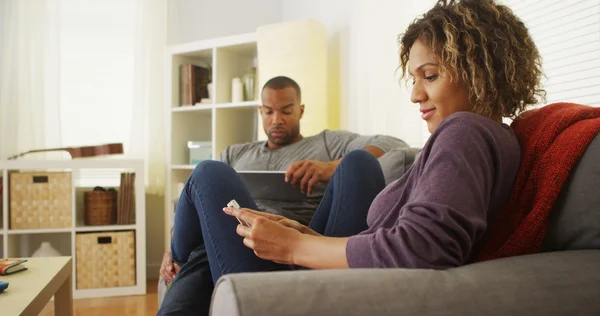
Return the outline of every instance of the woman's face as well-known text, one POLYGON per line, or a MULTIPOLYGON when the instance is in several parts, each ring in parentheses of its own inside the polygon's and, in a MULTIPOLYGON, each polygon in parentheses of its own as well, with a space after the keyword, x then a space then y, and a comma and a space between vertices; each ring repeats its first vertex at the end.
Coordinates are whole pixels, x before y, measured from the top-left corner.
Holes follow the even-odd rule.
POLYGON ((420 110, 422 114, 422 119, 426 121, 430 133, 433 133, 442 120, 452 114, 461 111, 469 111, 471 107, 468 96, 468 90, 466 86, 455 74, 452 81, 448 72, 441 73, 441 69, 429 49, 418 40, 412 45, 409 55, 409 61, 408 66, 410 75, 413 79, 413 86, 411 94, 411 102, 420 104, 420 110))

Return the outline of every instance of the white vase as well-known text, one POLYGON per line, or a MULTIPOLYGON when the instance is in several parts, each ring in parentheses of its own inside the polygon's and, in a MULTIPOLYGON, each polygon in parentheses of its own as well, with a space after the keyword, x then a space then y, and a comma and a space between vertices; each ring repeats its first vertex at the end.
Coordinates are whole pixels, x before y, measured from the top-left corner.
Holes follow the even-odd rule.
POLYGON ((208 95, 208 99, 211 100, 213 99, 213 83, 208 83, 207 86, 208 95))
POLYGON ((242 102, 243 100, 243 84, 240 78, 237 77, 232 79, 232 90, 231 102, 235 103, 238 102, 242 102))
POLYGON ((57 250, 53 248, 50 242, 45 241, 41 243, 40 247, 33 253, 32 257, 54 257, 61 256, 61 255, 57 250))

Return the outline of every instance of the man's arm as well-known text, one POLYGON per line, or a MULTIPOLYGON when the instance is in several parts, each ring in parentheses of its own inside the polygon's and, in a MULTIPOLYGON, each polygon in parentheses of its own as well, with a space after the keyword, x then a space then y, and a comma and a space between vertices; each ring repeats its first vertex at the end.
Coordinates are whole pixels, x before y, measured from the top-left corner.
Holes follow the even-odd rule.
POLYGON ((409 147, 406 143, 396 138, 388 136, 377 135, 371 136, 362 136, 358 134, 345 131, 331 131, 327 130, 323 132, 325 147, 331 160, 328 162, 324 162, 312 160, 305 160, 296 162, 289 167, 286 173, 286 181, 300 187, 301 191, 310 194, 312 193, 312 189, 316 183, 329 181, 344 155, 354 150, 362 149, 372 154, 377 158, 381 157, 387 152, 395 148, 402 147, 409 147))
MULTIPOLYGON (((375 158, 379 158, 380 157, 386 153, 384 150, 379 147, 371 145, 370 145, 363 148, 362 149, 372 154, 375 158)), ((333 160, 330 162, 334 168, 340 163, 343 157, 340 158, 335 160, 333 160)))
POLYGON ((408 147, 407 143, 395 137, 384 135, 362 135, 346 131, 330 131, 328 130, 323 133, 324 137, 325 145, 333 161, 338 160, 353 150, 363 149, 373 154, 377 158, 393 149, 403 147, 408 147))

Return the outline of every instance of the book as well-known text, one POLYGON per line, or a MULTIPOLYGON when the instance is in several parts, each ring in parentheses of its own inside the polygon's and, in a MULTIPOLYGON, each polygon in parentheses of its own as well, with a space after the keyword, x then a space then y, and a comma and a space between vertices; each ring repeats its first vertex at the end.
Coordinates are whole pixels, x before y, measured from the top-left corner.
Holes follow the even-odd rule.
POLYGON ((12 259, 0 259, 0 275, 8 275, 23 271, 28 269, 24 266, 25 265, 21 265, 25 262, 27 262, 27 260, 12 259))
POLYGON ((208 85, 211 81, 211 71, 207 68, 191 64, 185 64, 180 66, 180 106, 192 106, 201 102, 203 98, 208 98, 208 85))

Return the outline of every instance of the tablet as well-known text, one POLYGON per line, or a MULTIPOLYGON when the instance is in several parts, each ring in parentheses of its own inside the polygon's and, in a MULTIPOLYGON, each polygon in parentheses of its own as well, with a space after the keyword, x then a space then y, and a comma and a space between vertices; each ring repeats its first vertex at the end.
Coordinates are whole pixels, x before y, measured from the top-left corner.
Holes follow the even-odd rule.
POLYGON ((293 186, 292 184, 285 182, 285 171, 237 171, 243 181, 248 189, 253 199, 272 200, 280 201, 301 202, 306 200, 306 195, 300 191, 300 189, 293 186))

